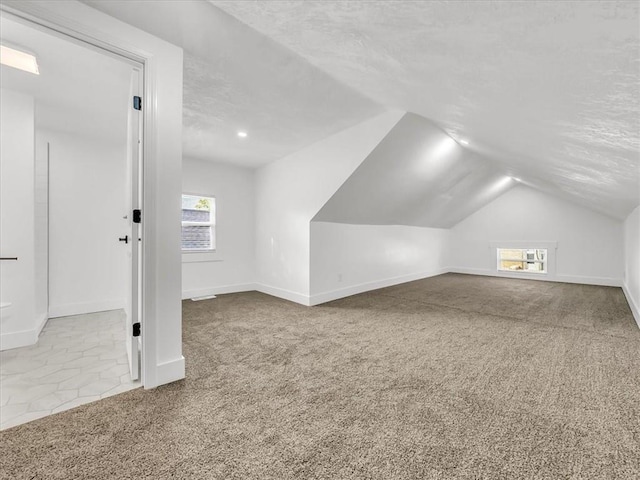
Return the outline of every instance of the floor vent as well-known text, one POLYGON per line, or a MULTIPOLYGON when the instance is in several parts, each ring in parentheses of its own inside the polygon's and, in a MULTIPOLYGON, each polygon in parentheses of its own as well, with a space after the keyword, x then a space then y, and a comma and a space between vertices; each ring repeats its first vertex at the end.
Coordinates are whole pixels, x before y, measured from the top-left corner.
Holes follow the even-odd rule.
POLYGON ((211 299, 215 299, 216 297, 216 295, 210 295, 208 296, 204 296, 191 298, 192 301, 198 301, 211 299))

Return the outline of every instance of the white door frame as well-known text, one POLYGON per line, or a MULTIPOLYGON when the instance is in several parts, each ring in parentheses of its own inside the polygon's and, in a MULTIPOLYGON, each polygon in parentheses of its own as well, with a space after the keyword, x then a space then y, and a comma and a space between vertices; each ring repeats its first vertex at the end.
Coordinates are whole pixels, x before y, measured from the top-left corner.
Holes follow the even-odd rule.
POLYGON ((126 101, 128 105, 127 122, 127 192, 125 192, 127 208, 124 218, 127 219, 128 228, 126 232, 131 238, 127 248, 127 258, 126 291, 127 299, 125 311, 126 320, 125 325, 126 346, 129 363, 131 380, 141 380, 140 370, 141 336, 140 326, 142 321, 142 289, 141 285, 142 275, 142 247, 144 243, 139 222, 134 213, 143 210, 143 174, 142 161, 143 147, 141 138, 143 134, 142 112, 138 113, 140 106, 134 99, 142 98, 143 92, 143 70, 141 65, 133 68, 131 72, 129 97, 126 101), (138 331, 136 335, 136 326, 138 331))
MULTIPOLYGON (((143 74, 142 114, 142 152, 141 173, 142 203, 143 219, 142 224, 143 238, 150 239, 154 232, 144 220, 144 206, 148 198, 147 191, 147 182, 144 176, 145 167, 154 154, 154 142, 150 142, 148 132, 156 132, 156 112, 153 100, 156 96, 155 84, 148 79, 147 71, 154 68, 154 61, 151 55, 129 47, 123 48, 115 44, 115 40, 101 32, 96 32, 87 26, 78 24, 62 16, 52 16, 46 5, 39 5, 35 2, 3 1, 0 7, 3 15, 47 32, 118 58, 139 67, 143 74)), ((143 326, 141 334, 141 384, 149 389, 158 385, 156 367, 155 322, 148 321, 146 313, 147 295, 150 289, 145 280, 147 269, 145 246, 146 241, 142 241, 141 253, 142 273, 140 298, 141 302, 141 316, 139 320, 143 326)))

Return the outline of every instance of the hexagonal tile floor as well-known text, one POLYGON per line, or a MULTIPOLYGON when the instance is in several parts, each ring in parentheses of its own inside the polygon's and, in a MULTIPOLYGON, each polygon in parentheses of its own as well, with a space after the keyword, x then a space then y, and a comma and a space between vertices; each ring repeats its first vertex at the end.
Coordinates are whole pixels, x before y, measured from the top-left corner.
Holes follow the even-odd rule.
POLYGON ((133 382, 130 377, 125 344, 124 312, 119 310, 50 319, 45 326, 36 345, 0 352, 0 430, 126 391, 140 386, 140 382, 133 382))

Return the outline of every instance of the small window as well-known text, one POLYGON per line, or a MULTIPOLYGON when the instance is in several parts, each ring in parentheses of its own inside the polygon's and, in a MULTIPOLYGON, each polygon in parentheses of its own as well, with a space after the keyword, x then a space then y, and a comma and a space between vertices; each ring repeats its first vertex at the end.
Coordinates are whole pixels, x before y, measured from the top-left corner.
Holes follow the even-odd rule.
POLYGON ((215 197, 182 194, 182 251, 191 252, 216 251, 216 227, 215 223, 216 215, 215 197))
POLYGON ((498 271, 538 273, 547 273, 547 249, 516 249, 498 248, 498 271))

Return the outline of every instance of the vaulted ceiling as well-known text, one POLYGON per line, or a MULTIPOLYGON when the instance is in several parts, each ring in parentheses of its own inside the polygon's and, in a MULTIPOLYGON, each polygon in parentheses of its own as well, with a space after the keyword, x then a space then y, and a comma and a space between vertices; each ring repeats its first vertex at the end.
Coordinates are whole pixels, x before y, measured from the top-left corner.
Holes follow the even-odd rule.
POLYGON ((90 0, 85 0, 87 4, 184 49, 183 152, 186 157, 225 162, 247 167, 257 167, 287 155, 382 112, 385 108, 311 64, 293 52, 205 1, 90 0), (237 138, 237 131, 247 131, 248 138, 237 138))
POLYGON ((535 183, 542 182, 559 193, 602 212, 622 218, 640 202, 639 184, 640 144, 640 52, 639 3, 635 1, 548 1, 526 2, 483 1, 430 2, 412 1, 259 1, 245 2, 213 0, 214 4, 289 49, 338 80, 383 105, 417 113, 435 121, 454 137, 469 139, 471 149, 502 164, 505 171, 535 183))
POLYGON ((553 1, 519 2, 489 1, 288 1, 233 1, 229 0, 191 1, 85 0, 90 5, 178 45, 185 49, 184 155, 256 167, 272 161, 385 110, 400 109, 429 119, 456 139, 468 139, 468 150, 495 165, 503 174, 521 178, 524 183, 621 219, 640 203, 640 57, 640 5, 634 1, 553 1), (239 128, 250 134, 242 141, 234 135, 239 128))

